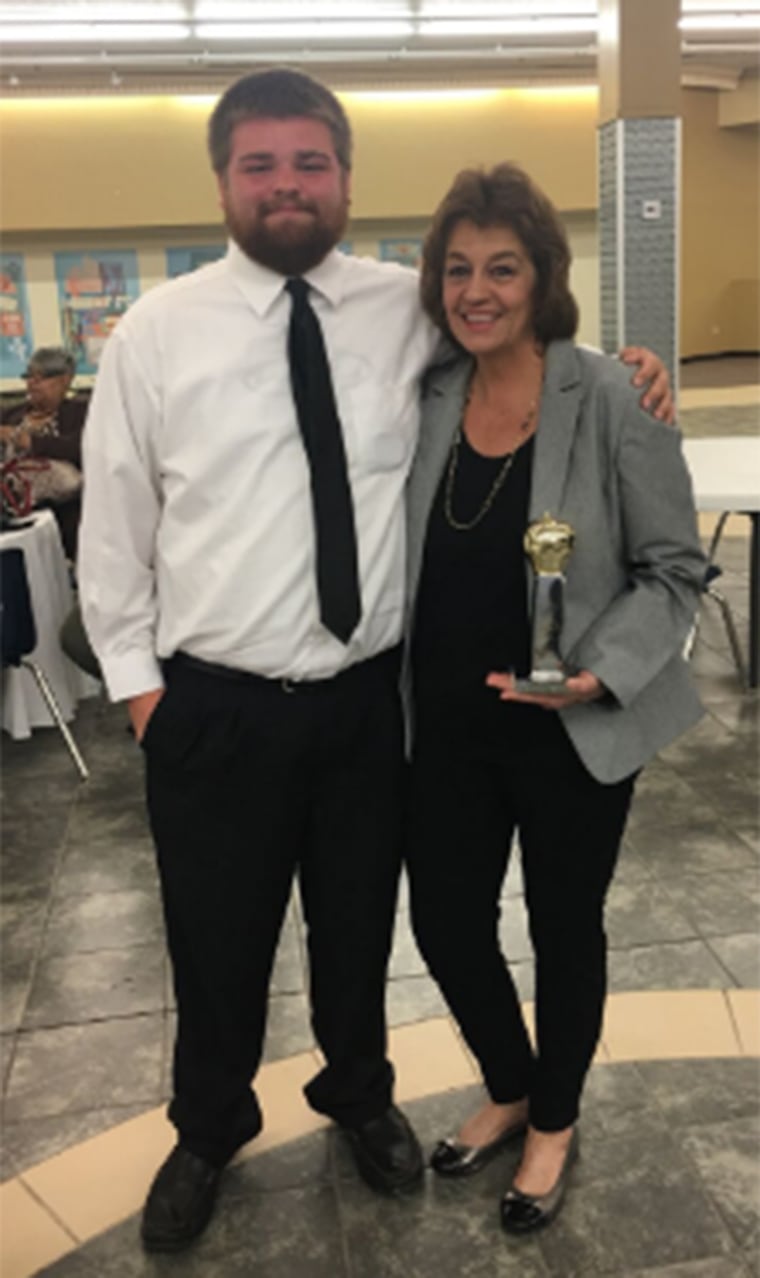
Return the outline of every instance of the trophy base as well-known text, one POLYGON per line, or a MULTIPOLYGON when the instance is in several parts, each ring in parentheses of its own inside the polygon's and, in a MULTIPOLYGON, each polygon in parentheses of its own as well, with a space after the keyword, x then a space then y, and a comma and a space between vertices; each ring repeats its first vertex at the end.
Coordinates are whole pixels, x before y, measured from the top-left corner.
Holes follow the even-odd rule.
POLYGON ((554 695, 561 696, 566 692, 566 675, 560 671, 534 671, 528 678, 516 678, 514 684, 515 690, 521 693, 532 695, 550 696, 554 695))

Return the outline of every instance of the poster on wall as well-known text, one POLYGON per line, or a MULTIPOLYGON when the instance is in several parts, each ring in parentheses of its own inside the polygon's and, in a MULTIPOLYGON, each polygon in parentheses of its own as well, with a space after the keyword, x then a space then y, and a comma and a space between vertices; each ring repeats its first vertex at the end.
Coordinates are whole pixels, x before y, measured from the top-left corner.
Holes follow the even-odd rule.
POLYGON ((421 258, 422 242, 421 238, 388 238, 381 239, 379 245, 381 261, 388 261, 415 268, 419 266, 421 258))
POLYGON ((94 250, 90 252, 60 252, 55 254, 55 268, 58 290, 63 344, 71 350, 77 360, 77 372, 95 373, 106 340, 122 315, 139 296, 137 253, 133 250, 94 250))
POLYGON ((20 377, 24 372, 33 349, 33 340, 29 313, 24 264, 22 254, 0 253, 0 378, 20 377))
POLYGON ((166 249, 166 268, 167 278, 172 279, 195 270, 200 267, 218 260, 226 254, 226 245, 222 244, 198 246, 170 248, 166 249))

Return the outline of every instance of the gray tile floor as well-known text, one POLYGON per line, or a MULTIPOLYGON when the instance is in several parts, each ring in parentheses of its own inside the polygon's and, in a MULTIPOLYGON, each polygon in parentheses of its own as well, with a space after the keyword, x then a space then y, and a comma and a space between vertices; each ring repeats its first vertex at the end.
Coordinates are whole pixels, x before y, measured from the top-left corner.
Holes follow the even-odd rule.
MULTIPOLYGON (((688 1278, 743 1278, 758 1271, 757 1065, 749 1060, 601 1066, 592 1073, 584 1115, 584 1156, 564 1214, 543 1240, 517 1247, 500 1236, 494 1206, 509 1174, 509 1158, 464 1188, 433 1184, 407 1201, 380 1203, 355 1182, 338 1136, 321 1134, 232 1169, 218 1222, 190 1259, 150 1261, 141 1257, 132 1220, 46 1271, 64 1277, 171 1273, 286 1278, 461 1278, 613 1275, 688 1278)), ((166 1099, 174 1015, 153 861, 142 810, 140 753, 126 732, 123 711, 93 700, 81 706, 75 730, 94 775, 80 787, 62 742, 53 730, 37 731, 28 742, 3 741, 2 960, 1 1072, 4 1114, 4 1178, 166 1099)), ((617 876, 609 897, 611 990, 755 987, 760 986, 757 695, 740 691, 719 616, 706 601, 693 661, 707 713, 697 728, 663 753, 641 778, 617 876)), ((274 974, 266 1055, 272 1061, 312 1045, 306 1004, 303 929, 295 899, 284 930, 274 974)), ((389 983, 390 1024, 424 1020, 445 1010, 413 943, 402 891, 389 983)), ((521 994, 531 996, 532 974, 516 856, 505 885, 502 930, 521 994)), ((727 538, 721 547, 722 585, 744 633, 747 615, 747 543, 727 538)), ((409 1107, 424 1139, 431 1141, 455 1125, 472 1097, 450 1092, 409 1107)))
POLYGON ((704 359, 682 362, 680 368, 680 384, 683 389, 701 388, 730 387, 746 385, 758 385, 760 381, 760 356, 751 354, 714 359, 704 359))
MULTIPOLYGON (((165 1274, 259 1278, 593 1278, 747 1278, 756 1271, 758 1228, 756 1158, 758 1142, 758 1070, 753 1060, 606 1065, 595 1067, 588 1081, 581 1154, 563 1214, 548 1232, 532 1240, 507 1239, 498 1225, 497 1204, 515 1166, 518 1150, 506 1152, 479 1176, 461 1184, 446 1184, 430 1174, 423 1188, 402 1198, 381 1201, 357 1179, 339 1133, 320 1133, 229 1169, 215 1221, 197 1247, 179 1258, 146 1258, 136 1244, 136 1221, 127 1221, 46 1270, 50 1278, 134 1278, 165 1274)), ((478 1088, 427 1098, 406 1108, 426 1146, 446 1131, 477 1101, 478 1088)))
MULTIPOLYGON (((135 1111, 161 1102, 167 1096, 173 1012, 153 860, 142 813, 141 757, 126 731, 122 712, 101 702, 84 703, 77 724, 79 739, 94 769, 90 783, 80 787, 57 733, 37 731, 29 742, 5 742, 3 768, 5 821, 2 868, 5 1175, 12 1174, 135 1111)), ((757 800, 756 694, 742 694, 724 647, 719 616, 705 614, 693 660, 708 713, 689 735, 665 751, 641 778, 617 875, 608 898, 611 990, 756 987, 760 984, 757 800)), ((295 898, 285 925, 273 979, 266 1058, 273 1061, 313 1046, 307 1008, 303 928, 295 898)), ((414 945, 402 892, 390 971, 388 1006, 391 1025, 426 1019, 446 1011, 414 945)), ((532 996, 532 963, 521 893, 517 852, 505 885, 501 929, 522 998, 532 996)), ((726 586, 741 617, 746 583, 743 542, 725 541, 726 586)))

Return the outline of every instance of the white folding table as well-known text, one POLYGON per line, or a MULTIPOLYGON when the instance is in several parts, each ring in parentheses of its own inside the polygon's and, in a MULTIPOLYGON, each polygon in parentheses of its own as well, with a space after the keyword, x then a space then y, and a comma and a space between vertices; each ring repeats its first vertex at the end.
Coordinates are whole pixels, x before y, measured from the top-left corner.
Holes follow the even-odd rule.
POLYGON ((758 686, 760 674, 760 436, 746 435, 685 439, 683 443, 684 453, 692 478, 697 509, 703 511, 731 512, 746 515, 750 520, 749 641, 749 685, 753 688, 758 686))

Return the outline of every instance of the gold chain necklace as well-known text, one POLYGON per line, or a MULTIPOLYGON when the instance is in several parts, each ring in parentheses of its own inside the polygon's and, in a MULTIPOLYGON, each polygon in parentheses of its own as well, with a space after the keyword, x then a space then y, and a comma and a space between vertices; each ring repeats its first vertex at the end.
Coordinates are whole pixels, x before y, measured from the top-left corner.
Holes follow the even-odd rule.
MULTIPOLYGON (((464 425, 462 420, 451 448, 444 495, 444 515, 449 526, 457 531, 469 531, 481 522, 492 506, 512 467, 516 456, 517 449, 507 454, 501 467, 491 487, 479 509, 471 520, 464 522, 457 519, 453 511, 453 495, 458 464, 459 450, 464 433, 464 425)), ((522 435, 530 428, 536 412, 537 405, 535 401, 530 407, 519 429, 522 435)), ((469 401, 469 395, 465 405, 465 412, 469 401)))

